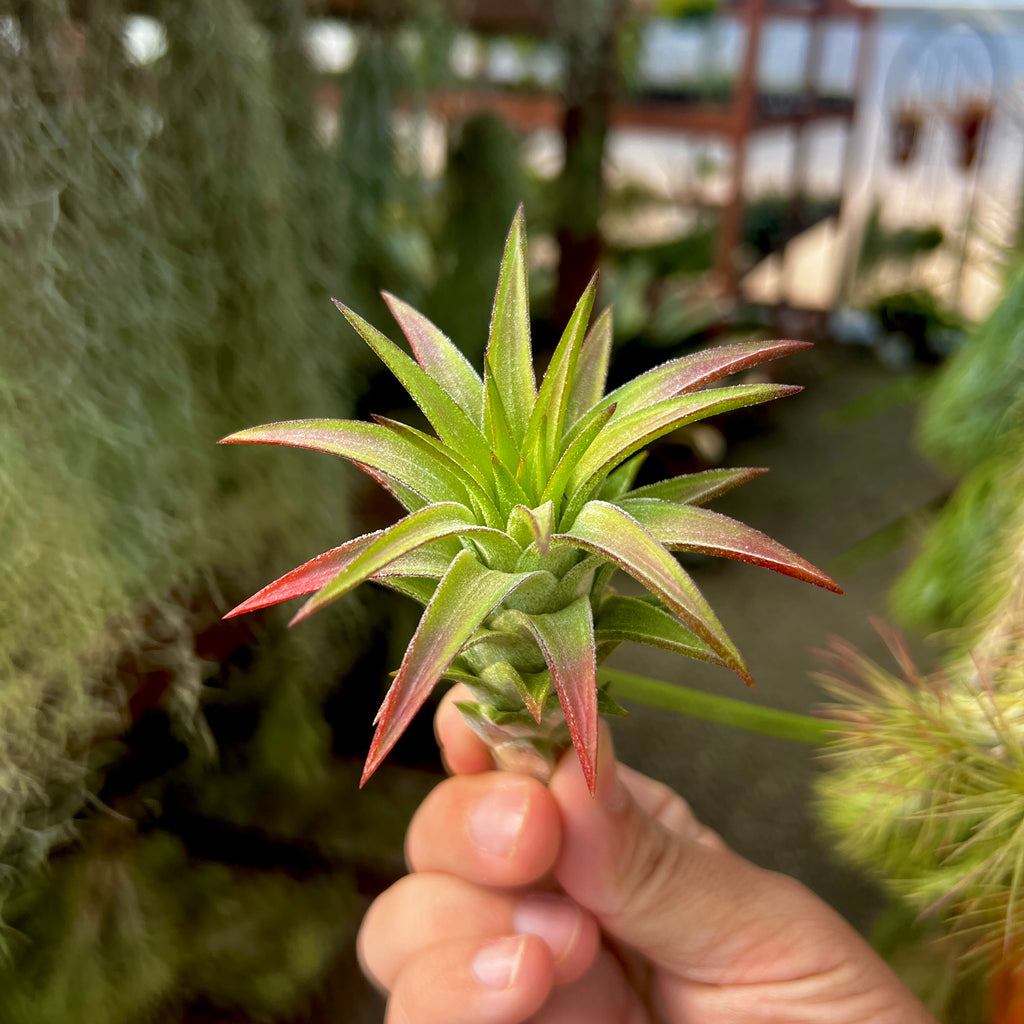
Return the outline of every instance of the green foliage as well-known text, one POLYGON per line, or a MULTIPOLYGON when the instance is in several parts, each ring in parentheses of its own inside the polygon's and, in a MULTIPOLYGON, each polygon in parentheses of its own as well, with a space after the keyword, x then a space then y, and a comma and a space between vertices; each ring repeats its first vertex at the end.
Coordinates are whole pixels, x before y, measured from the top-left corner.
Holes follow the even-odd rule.
POLYGON ((41 1021, 65 1024, 136 1024, 139 1020, 181 1019, 182 1005, 201 995, 205 1002, 261 1020, 271 1020, 301 1004, 350 934, 354 896, 350 880, 337 874, 298 881, 280 873, 239 870, 225 865, 191 863, 179 841, 158 833, 145 838, 116 834, 123 824, 107 823, 112 832, 106 849, 59 862, 50 885, 40 897, 24 906, 18 921, 24 939, 45 951, 45 955, 2 970, 4 1020, 10 1024, 37 1024, 41 1021))
POLYGON ((999 645, 986 648, 978 663, 965 658, 945 675, 920 676, 900 650, 902 676, 892 675, 844 645, 835 645, 837 673, 824 678, 826 688, 840 702, 831 709, 841 727, 825 750, 829 769, 817 786, 823 818, 846 856, 877 874, 918 912, 938 915, 969 953, 1013 955, 1024 945, 1024 906, 1018 898, 1024 875, 1024 757, 1019 730, 1024 684, 1019 657, 1009 657, 1004 635, 999 645))
MULTIPOLYGON (((1018 515, 1024 493, 1024 465, 1020 454, 1024 447, 1024 430, 1002 451, 978 464, 962 481, 931 524, 913 564, 899 577, 890 594, 890 603, 902 621, 924 629, 966 629, 994 607, 1002 597, 1008 581, 1004 558, 1006 532, 1018 515)), ((963 637, 969 641, 969 630, 963 637)))
POLYGON ((909 262, 918 256, 938 249, 945 242, 944 233, 940 227, 933 225, 922 228, 902 227, 891 231, 882 226, 880 218, 880 209, 876 206, 872 211, 866 225, 858 260, 859 270, 866 272, 886 260, 909 262))
MULTIPOLYGON (((382 312, 379 293, 386 286, 412 301, 418 301, 433 279, 434 261, 429 239, 419 219, 412 215, 419 192, 418 154, 403 162, 391 115, 398 95, 414 86, 414 77, 393 30, 368 28, 363 31, 354 63, 344 79, 344 97, 336 154, 340 195, 334 198, 344 213, 347 294, 361 309, 382 312)), ((364 352, 356 348, 352 354, 357 370, 367 373, 371 364, 361 362, 364 352)))
POLYGON ((1008 450, 1022 450, 1011 442, 1011 436, 1024 428, 1024 263, 1012 269, 1008 275, 1004 296, 989 317, 973 332, 970 341, 951 357, 938 379, 925 407, 920 428, 921 442, 926 451, 939 465, 953 473, 966 473, 982 461, 1008 450))
POLYGON ((966 626, 999 602, 1008 581, 1001 556, 1024 496, 1024 329, 1020 316, 1024 310, 1024 268, 1017 267, 1008 278, 1006 293, 998 306, 941 371, 923 409, 920 431, 923 448, 944 468, 963 477, 955 493, 938 516, 916 561, 897 583, 892 596, 894 608, 904 621, 932 629, 966 626))
POLYGON ((951 346, 943 340, 942 335, 964 330, 964 321, 959 314, 945 306, 928 290, 898 292, 883 296, 872 304, 871 308, 885 330, 904 334, 914 343, 916 351, 924 356, 930 351, 947 351, 951 346))
POLYGON ((437 249, 443 253, 437 284, 427 300, 427 312, 453 336, 463 340, 463 350, 474 363, 482 357, 493 294, 492 267, 499 262, 504 241, 504 229, 524 195, 526 184, 517 139, 505 120, 485 112, 466 121, 451 144, 443 184, 443 217, 437 235, 437 249))
POLYGON ((778 251, 789 237, 805 230, 827 218, 837 216, 839 209, 839 197, 804 197, 790 217, 790 197, 783 195, 765 195, 751 203, 744 212, 744 242, 762 256, 778 251))
POLYGON ((686 20, 710 17, 718 8, 718 0, 657 0, 657 12, 659 16, 673 20, 686 20))
POLYGON ((648 266, 651 278, 659 278, 679 274, 699 274, 711 268, 713 262, 714 230, 711 225, 704 225, 676 239, 640 247, 624 247, 611 250, 611 255, 623 263, 642 262, 648 266))

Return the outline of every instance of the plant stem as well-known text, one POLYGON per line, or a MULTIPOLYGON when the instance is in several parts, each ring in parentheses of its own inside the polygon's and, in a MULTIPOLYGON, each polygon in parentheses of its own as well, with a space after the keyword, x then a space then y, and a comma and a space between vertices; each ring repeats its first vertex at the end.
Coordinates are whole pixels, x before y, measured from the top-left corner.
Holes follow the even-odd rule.
POLYGON ((616 699, 632 700, 650 707, 671 711, 691 717, 781 739, 819 746, 838 728, 835 724, 806 715, 752 704, 731 698, 724 697, 614 669, 600 668, 598 677, 608 682, 616 699))

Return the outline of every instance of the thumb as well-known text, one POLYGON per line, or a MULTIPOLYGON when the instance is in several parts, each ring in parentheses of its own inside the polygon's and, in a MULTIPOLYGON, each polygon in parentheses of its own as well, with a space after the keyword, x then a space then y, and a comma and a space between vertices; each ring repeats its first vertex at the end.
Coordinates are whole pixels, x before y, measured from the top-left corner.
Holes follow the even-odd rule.
POLYGON ((549 786, 562 814, 563 840, 555 875, 567 894, 594 913, 605 932, 663 968, 699 982, 722 984, 738 981, 766 981, 828 969, 821 943, 811 942, 804 953, 794 949, 794 916, 817 926, 816 931, 849 931, 842 919, 795 881, 761 869, 729 850, 720 839, 696 821, 685 802, 668 788, 616 764, 609 733, 602 731, 596 795, 591 798, 575 755, 562 760, 549 786), (786 948, 786 964, 770 963, 781 949, 786 948))

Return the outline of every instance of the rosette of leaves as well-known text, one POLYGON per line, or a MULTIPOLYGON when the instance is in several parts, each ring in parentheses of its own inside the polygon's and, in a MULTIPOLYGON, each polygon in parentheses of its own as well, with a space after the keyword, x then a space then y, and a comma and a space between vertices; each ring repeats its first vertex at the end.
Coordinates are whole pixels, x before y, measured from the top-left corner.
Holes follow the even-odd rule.
POLYGON ((716 469, 635 488, 645 445, 687 423, 792 394, 800 388, 769 383, 705 387, 730 373, 804 349, 804 343, 787 341, 736 343, 672 360, 604 395, 612 334, 610 310, 587 329, 596 292, 596 277, 580 298, 538 388, 534 375, 530 334, 525 226, 521 207, 506 240, 481 376, 437 326, 394 296, 384 297, 412 349, 412 358, 354 312, 336 303, 349 322, 409 392, 436 433, 377 416, 374 422, 305 420, 248 428, 223 439, 227 442, 286 445, 337 454, 361 467, 396 497, 408 513, 398 522, 320 555, 267 586, 228 614, 238 614, 311 593, 293 620, 298 622, 370 579, 421 602, 426 608, 381 708, 362 781, 374 771, 441 679, 464 682, 475 700, 459 705, 468 722, 490 745, 497 764, 545 776, 571 741, 592 789, 598 752, 598 712, 618 710, 597 685, 596 665, 625 640, 648 643, 729 668, 750 683, 748 668, 722 625, 672 551, 700 552, 744 560, 838 591, 837 584, 796 554, 748 526, 701 507, 704 502, 764 472, 759 469, 716 469), (617 569, 629 574, 649 592, 646 599, 617 595, 609 584, 617 569))

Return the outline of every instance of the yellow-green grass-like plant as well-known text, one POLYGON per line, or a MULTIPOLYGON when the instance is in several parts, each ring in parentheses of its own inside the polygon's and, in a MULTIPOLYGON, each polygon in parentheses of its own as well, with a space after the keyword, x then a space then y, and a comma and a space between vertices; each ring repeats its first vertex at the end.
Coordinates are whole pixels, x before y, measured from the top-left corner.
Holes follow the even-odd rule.
POLYGON ((1024 949, 1024 675, 1019 655, 982 661, 969 658, 943 672, 920 673, 898 645, 901 672, 889 672, 844 643, 834 647, 835 671, 822 678, 834 702, 827 708, 839 726, 824 752, 827 769, 816 785, 821 817, 844 857, 880 876, 891 890, 919 913, 939 918, 969 964, 981 955, 988 961, 1019 961, 1024 949))
POLYGON ((704 502, 762 473, 761 469, 718 469, 634 487, 645 446, 685 424, 792 394, 801 389, 772 383, 706 387, 730 374, 808 347, 796 341, 738 342, 672 360, 605 394, 612 330, 610 309, 588 327, 596 292, 596 276, 580 299, 538 387, 535 379, 530 332, 525 224, 521 206, 513 219, 501 264, 481 376, 438 328, 400 299, 384 296, 411 348, 414 359, 346 306, 336 303, 348 321, 409 392, 435 434, 379 416, 372 422, 305 420, 250 428, 228 436, 224 442, 287 445, 333 453, 360 466, 398 499, 408 513, 394 525, 347 542, 286 574, 229 613, 234 615, 311 593, 293 621, 300 621, 370 579, 418 600, 426 608, 380 711, 363 778, 368 779, 442 678, 465 683, 474 699, 458 705, 469 723, 490 746, 497 764, 546 778, 561 751, 573 744, 592 790, 595 782, 599 712, 618 709, 597 684, 597 665, 625 640, 651 644, 730 669, 749 683, 749 669, 719 620, 672 551, 692 551, 745 560, 838 592, 837 584, 798 555, 744 524, 703 508, 704 502), (608 584, 617 569, 629 574, 649 592, 646 599, 617 595, 608 584))

